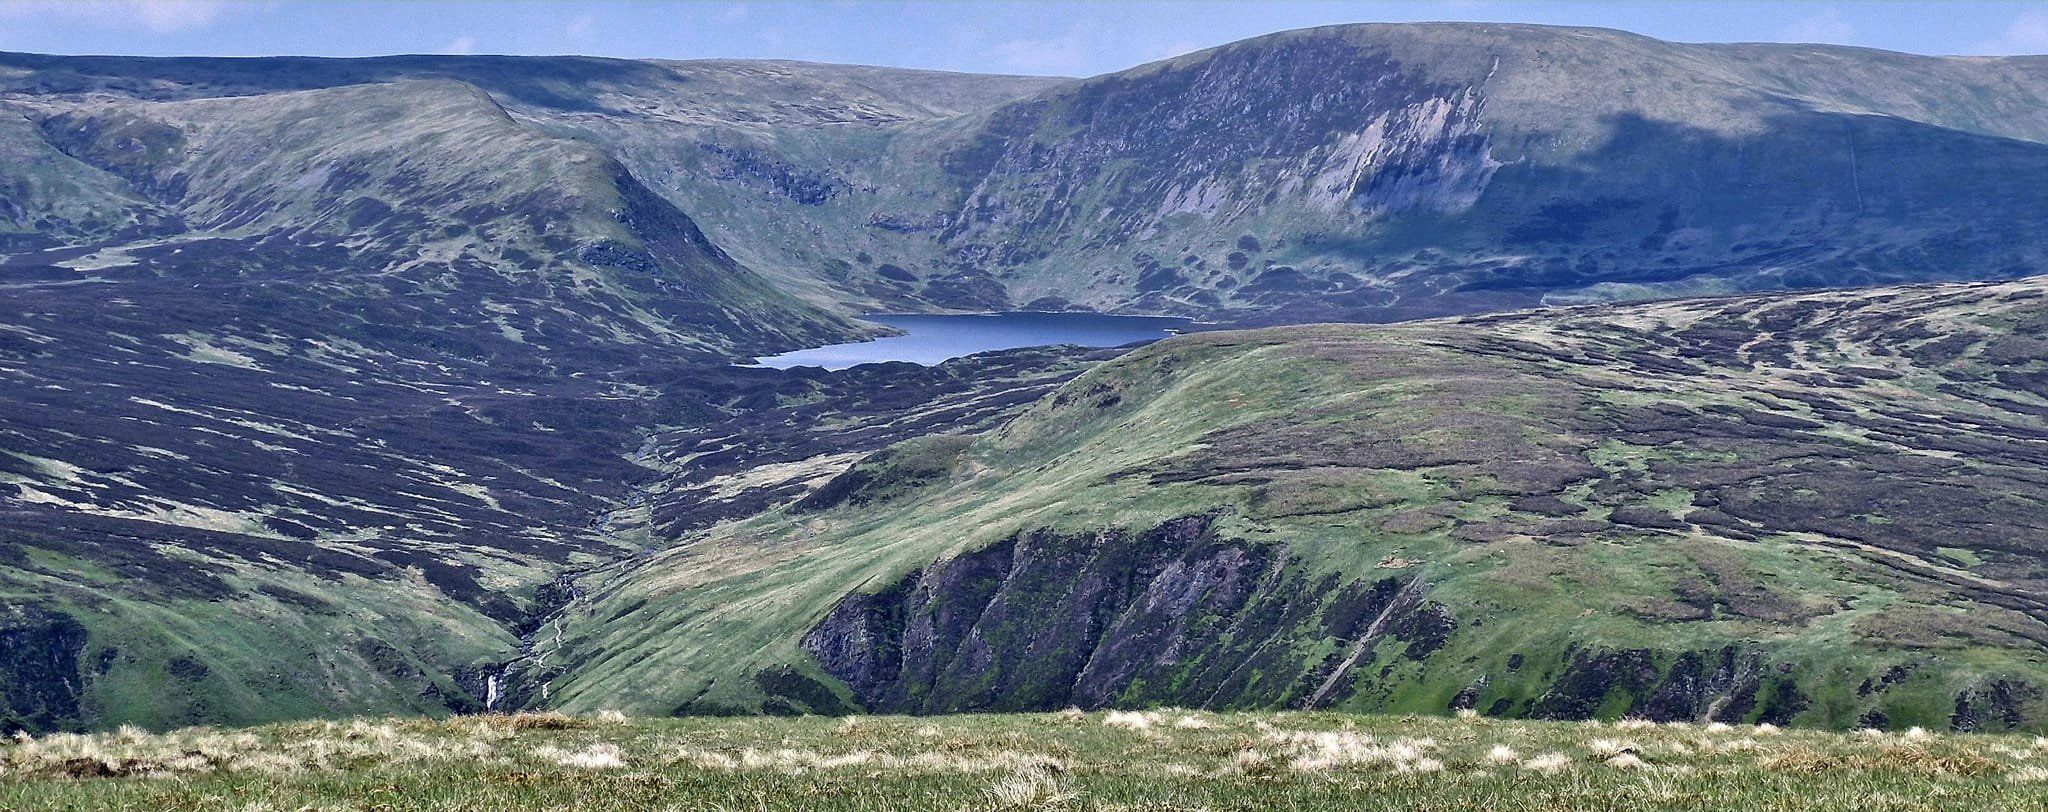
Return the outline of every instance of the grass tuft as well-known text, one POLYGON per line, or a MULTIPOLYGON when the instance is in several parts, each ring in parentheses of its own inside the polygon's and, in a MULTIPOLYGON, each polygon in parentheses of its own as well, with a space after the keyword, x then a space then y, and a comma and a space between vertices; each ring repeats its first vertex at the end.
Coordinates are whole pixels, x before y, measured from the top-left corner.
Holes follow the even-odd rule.
POLYGON ((1078 797, 1064 786, 1056 772, 1043 767, 1033 766, 1017 770, 997 781, 988 788, 989 799, 1000 809, 1043 809, 1063 804, 1078 797))

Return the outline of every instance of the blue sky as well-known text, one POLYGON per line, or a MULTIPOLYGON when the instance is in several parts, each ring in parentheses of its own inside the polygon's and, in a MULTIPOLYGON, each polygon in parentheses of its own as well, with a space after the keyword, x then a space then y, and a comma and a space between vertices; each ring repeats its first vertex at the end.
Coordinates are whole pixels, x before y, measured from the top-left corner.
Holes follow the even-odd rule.
POLYGON ((1275 30, 1344 22, 1442 20, 1480 20, 1605 26, 1683 41, 1816 41, 1934 54, 2048 54, 2048 0, 1997 2, 1738 2, 1697 3, 1560 0, 1403 2, 1358 0, 1088 2, 776 0, 667 2, 616 0, 602 2, 279 0, 0 0, 0 51, 156 55, 363 55, 401 53, 585 54, 630 57, 770 57, 967 71, 1091 75, 1275 30))

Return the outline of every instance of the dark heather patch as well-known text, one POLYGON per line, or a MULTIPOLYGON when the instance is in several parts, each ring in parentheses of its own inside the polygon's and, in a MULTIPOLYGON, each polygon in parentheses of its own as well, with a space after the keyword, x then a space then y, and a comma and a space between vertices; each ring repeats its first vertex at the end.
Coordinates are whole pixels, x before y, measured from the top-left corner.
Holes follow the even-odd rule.
POLYGON ((758 672, 755 676, 756 683, 768 698, 763 710, 775 715, 787 713, 808 714, 843 715, 858 710, 849 705, 827 685, 808 675, 791 668, 785 667, 758 672))
POLYGON ((174 657, 167 662, 165 668, 167 673, 177 679, 188 682, 196 682, 204 679, 210 675, 211 669, 204 663, 194 658, 182 655, 174 657))

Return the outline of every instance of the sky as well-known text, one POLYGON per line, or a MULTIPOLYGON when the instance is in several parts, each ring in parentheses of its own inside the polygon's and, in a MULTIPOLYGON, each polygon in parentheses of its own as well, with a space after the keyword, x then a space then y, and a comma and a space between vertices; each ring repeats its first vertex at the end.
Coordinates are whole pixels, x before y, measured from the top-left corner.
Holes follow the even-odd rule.
POLYGON ((414 53, 574 54, 685 59, 716 57, 779 58, 979 72, 1083 76, 1106 72, 1277 30, 1338 23, 1455 20, 1585 25, 1618 28, 1670 40, 1824 42, 1930 54, 2048 54, 2048 0, 1801 2, 1797 0, 1735 0, 1720 2, 1635 2, 1628 0, 1280 0, 1276 2, 1004 0, 683 0, 564 0, 9 0, 0 0, 0 51, 82 54, 250 56, 280 54, 342 56, 414 53))

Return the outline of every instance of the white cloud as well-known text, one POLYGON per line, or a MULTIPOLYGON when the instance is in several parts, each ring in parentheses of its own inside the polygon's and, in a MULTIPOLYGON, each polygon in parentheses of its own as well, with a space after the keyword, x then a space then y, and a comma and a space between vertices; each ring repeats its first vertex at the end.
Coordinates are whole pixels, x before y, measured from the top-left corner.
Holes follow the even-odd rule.
POLYGON ((1075 75, 1086 71, 1089 56, 1080 36, 1074 32, 1058 37, 1038 39, 1018 39, 996 43, 990 50, 1001 70, 1023 73, 1075 75))
POLYGON ((1854 38, 1854 27, 1843 17, 1838 9, 1829 8, 1820 12, 1794 21, 1779 32, 1779 40, 1787 42, 1845 44, 1852 42, 1854 38))
POLYGON ((76 0, 69 2, 58 0, 0 0, 0 19, 14 21, 82 23, 88 25, 113 28, 139 28, 162 34, 207 26, 219 18, 231 5, 223 0, 76 0))
POLYGON ((985 34, 979 26, 969 23, 956 23, 946 27, 944 31, 945 39, 951 47, 963 50, 978 50, 985 39, 985 34))
POLYGON ((2014 18, 2000 37, 1979 45, 1974 51, 1979 54, 1996 55, 2035 55, 2048 54, 2048 10, 2035 8, 2023 11, 2014 18))
POLYGON ((151 30, 159 32, 170 32, 208 25, 221 14, 224 4, 219 0, 135 0, 122 4, 133 6, 138 18, 151 30))
POLYGON ((720 21, 727 23, 736 23, 745 20, 749 15, 750 11, 749 7, 743 4, 735 4, 726 8, 720 15, 720 21))
POLYGON ((596 33, 596 20, 589 13, 577 17, 565 28, 565 32, 571 40, 580 44, 592 41, 596 33))
POLYGON ((474 53, 477 43, 475 37, 465 35, 457 37, 442 48, 440 52, 444 54, 457 55, 466 55, 474 53))

